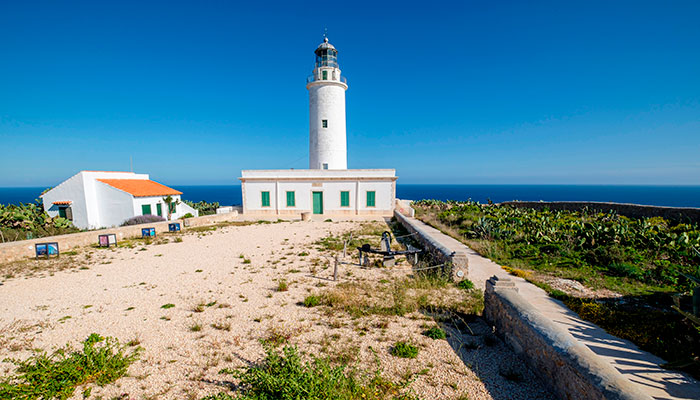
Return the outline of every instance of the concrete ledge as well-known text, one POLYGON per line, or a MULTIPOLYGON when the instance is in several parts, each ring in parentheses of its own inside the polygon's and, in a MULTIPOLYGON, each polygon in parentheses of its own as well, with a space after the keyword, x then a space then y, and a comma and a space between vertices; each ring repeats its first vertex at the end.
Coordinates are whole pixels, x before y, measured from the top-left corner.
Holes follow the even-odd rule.
POLYGON ((525 359, 561 398, 569 399, 650 400, 653 398, 644 393, 608 363, 604 361, 565 330, 543 315, 529 302, 519 294, 513 282, 508 278, 498 278, 494 276, 486 282, 484 318, 495 326, 497 334, 503 338, 505 342, 525 359))
POLYGON ((118 241, 126 238, 135 237, 141 237, 141 229, 147 227, 154 227, 157 233, 161 233, 168 232, 168 223, 180 222, 182 231, 186 231, 188 227, 200 226, 214 224, 220 222, 232 221, 237 219, 238 215, 237 210, 230 213, 209 215, 200 217, 188 218, 186 222, 182 220, 167 221, 136 225, 103 229, 34 239, 0 243, 0 262, 10 262, 35 257, 34 246, 37 243, 54 242, 59 242, 59 250, 62 252, 67 251, 73 248, 97 244, 98 240, 98 235, 110 233, 116 234, 118 241))
POLYGON ((464 279, 468 274, 468 260, 467 255, 463 250, 463 245, 456 240, 442 233, 438 230, 423 224, 416 224, 414 219, 407 217, 397 209, 394 213, 395 218, 411 233, 414 234, 414 238, 423 245, 424 249, 430 253, 439 263, 450 263, 450 270, 453 280, 458 281, 464 279))

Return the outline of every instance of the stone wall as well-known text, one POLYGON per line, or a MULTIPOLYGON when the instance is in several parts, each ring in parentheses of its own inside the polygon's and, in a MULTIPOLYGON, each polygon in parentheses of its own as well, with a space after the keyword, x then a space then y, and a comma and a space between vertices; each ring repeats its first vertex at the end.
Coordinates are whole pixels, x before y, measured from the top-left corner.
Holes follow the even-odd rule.
POLYGON ((459 281, 465 278, 468 272, 468 261, 466 253, 462 251, 458 241, 445 235, 437 235, 434 233, 440 233, 437 229, 430 227, 425 228, 413 223, 397 209, 394 213, 395 218, 413 235, 413 238, 421 244, 423 250, 428 252, 436 262, 448 264, 448 268, 453 280, 459 281), (434 232, 429 231, 434 230, 434 232))
POLYGON ((566 399, 651 400, 652 397, 642 392, 611 365, 602 360, 564 329, 545 317, 523 297, 519 295, 518 290, 509 278, 499 278, 495 277, 486 282, 484 318, 495 327, 496 333, 513 349, 523 357, 526 361, 561 398, 566 399))
POLYGON ((185 221, 179 220, 167 221, 145 224, 96 230, 20 241, 0 243, 0 262, 10 262, 35 257, 34 245, 38 243, 54 242, 58 242, 60 252, 68 251, 73 248, 97 244, 99 235, 104 234, 115 234, 118 241, 128 238, 135 237, 141 237, 141 228, 154 227, 157 233, 168 232, 168 224, 174 222, 180 222, 182 231, 186 231, 187 227, 191 227, 214 224, 220 222, 232 221, 237 219, 238 213, 239 212, 235 211, 231 213, 210 215, 193 218, 189 218, 185 221))
POLYGON ((623 203, 599 202, 540 202, 512 201, 500 203, 502 205, 510 205, 521 208, 529 208, 540 210, 547 208, 551 210, 556 210, 579 211, 585 209, 593 210, 603 212, 613 211, 620 215, 626 216, 632 218, 654 217, 658 216, 677 223, 700 223, 700 208, 684 208, 640 205, 623 203))

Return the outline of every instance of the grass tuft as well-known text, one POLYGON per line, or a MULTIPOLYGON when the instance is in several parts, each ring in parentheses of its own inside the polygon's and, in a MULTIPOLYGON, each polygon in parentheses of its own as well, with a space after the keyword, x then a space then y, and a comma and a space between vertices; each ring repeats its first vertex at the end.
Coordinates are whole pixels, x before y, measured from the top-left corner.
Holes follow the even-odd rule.
POLYGON ((420 350, 411 343, 403 341, 399 341, 394 344, 390 351, 392 355, 402 358, 415 358, 420 350))
POLYGON ((432 339, 446 339, 446 332, 438 326, 434 326, 430 328, 423 332, 423 336, 424 335, 432 339))
POLYGON ((71 397, 78 386, 93 383, 102 386, 113 382, 125 375, 129 366, 138 358, 141 348, 126 351, 128 346, 122 346, 115 338, 103 337, 93 332, 83 343, 82 351, 71 351, 69 345, 50 354, 44 352, 36 354, 25 360, 7 359, 18 367, 16 373, 0 381, 0 398, 5 399, 65 399, 71 397))
MULTIPOLYGON (((328 358, 311 356, 309 361, 304 361, 295 347, 285 346, 282 350, 268 349, 266 357, 261 363, 239 370, 223 370, 219 373, 231 374, 240 381, 240 392, 236 399, 246 400, 289 399, 306 399, 363 400, 398 399, 408 400, 417 399, 413 395, 399 392, 404 391, 409 382, 396 383, 383 378, 379 366, 376 372, 363 374, 356 370, 349 370, 343 365, 333 366, 328 358)), ((202 400, 230 400, 234 398, 225 392, 202 398, 202 400)))

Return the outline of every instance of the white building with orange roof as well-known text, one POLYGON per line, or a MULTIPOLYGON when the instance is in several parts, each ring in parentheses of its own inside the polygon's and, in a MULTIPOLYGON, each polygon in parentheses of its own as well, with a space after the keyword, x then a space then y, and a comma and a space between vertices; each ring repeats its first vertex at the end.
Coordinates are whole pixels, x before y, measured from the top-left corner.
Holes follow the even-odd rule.
POLYGON ((51 217, 61 216, 72 221, 75 226, 81 229, 93 229, 120 225, 127 219, 141 215, 157 215, 168 219, 168 206, 163 199, 170 195, 172 199, 170 217, 175 220, 189 213, 197 217, 199 212, 181 201, 181 192, 149 179, 149 175, 130 172, 88 171, 81 171, 48 191, 41 196, 44 208, 51 217))

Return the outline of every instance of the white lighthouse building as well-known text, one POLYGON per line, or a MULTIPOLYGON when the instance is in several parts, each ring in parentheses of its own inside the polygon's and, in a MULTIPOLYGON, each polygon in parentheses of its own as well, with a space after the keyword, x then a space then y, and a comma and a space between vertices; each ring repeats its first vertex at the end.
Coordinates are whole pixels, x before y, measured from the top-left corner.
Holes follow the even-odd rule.
POLYGON ((337 60, 337 50, 324 37, 324 42, 319 45, 315 52, 315 67, 312 75, 308 77, 306 87, 309 92, 310 118, 310 144, 309 169, 347 169, 347 148, 345 102, 345 92, 348 88, 347 81, 341 74, 337 60))
POLYGON ((347 82, 339 67, 336 48, 326 38, 315 50, 315 63, 312 75, 307 78, 306 87, 309 93, 309 170, 243 170, 241 174, 242 202, 244 214, 292 216, 307 212, 325 216, 344 216, 359 215, 392 216, 396 199, 396 175, 394 169, 347 169, 347 146, 345 100, 345 93, 348 88, 347 82))

